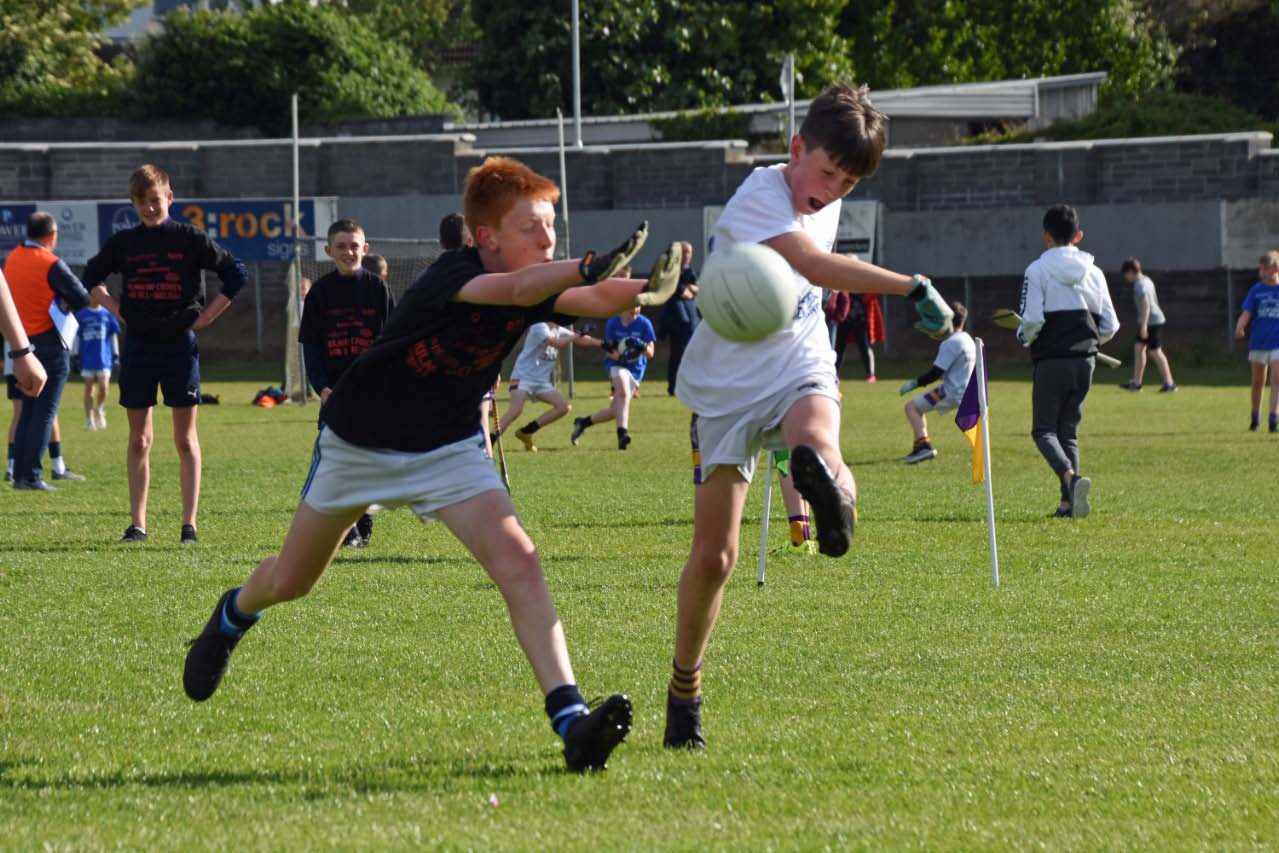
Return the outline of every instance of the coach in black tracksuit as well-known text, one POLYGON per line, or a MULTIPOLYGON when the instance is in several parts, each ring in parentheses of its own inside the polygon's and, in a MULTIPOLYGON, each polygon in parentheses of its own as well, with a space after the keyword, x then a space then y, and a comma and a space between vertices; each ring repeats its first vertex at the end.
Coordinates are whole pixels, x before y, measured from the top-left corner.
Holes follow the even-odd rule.
POLYGON ((1016 335, 1030 349, 1034 363, 1032 435, 1039 450, 1061 482, 1060 501, 1055 517, 1085 517, 1089 512, 1090 479, 1079 474, 1080 462, 1077 433, 1091 382, 1098 346, 1113 337, 1119 327, 1104 275, 1093 262, 1093 257, 1075 247, 1083 236, 1076 211, 1065 204, 1049 208, 1043 219, 1045 252, 1026 269, 1020 308, 1022 321, 1016 335))

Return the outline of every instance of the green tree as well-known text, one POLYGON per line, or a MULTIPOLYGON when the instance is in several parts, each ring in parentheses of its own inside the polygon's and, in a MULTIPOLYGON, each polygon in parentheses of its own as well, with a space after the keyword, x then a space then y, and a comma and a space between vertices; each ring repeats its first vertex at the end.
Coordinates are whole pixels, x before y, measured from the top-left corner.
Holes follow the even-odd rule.
POLYGON ((268 135, 283 135, 289 128, 289 99, 294 90, 299 93, 299 112, 304 121, 325 122, 354 118, 456 111, 399 44, 385 42, 348 12, 329 6, 312 6, 305 0, 287 0, 279 4, 256 7, 242 14, 181 9, 165 17, 163 32, 147 39, 140 48, 134 92, 140 109, 147 116, 182 118, 211 118, 226 124, 255 126, 268 135))
POLYGON ((347 8, 385 40, 400 44, 409 52, 417 66, 431 75, 439 74, 448 62, 451 53, 474 39, 478 33, 472 23, 469 0, 330 0, 347 8))
POLYGON ((1177 90, 1221 97, 1241 108, 1258 114, 1272 121, 1279 120, 1279 0, 1262 1, 1253 3, 1240 4, 1228 11, 1217 10, 1214 16, 1201 19, 1178 65, 1176 78, 1177 90))
MULTIPOLYGON (((675 110, 780 99, 778 80, 785 53, 796 52, 800 93, 813 94, 830 81, 851 76, 847 41, 833 30, 846 0, 769 0, 748 4, 726 0, 603 0, 582 4, 580 15, 583 112, 598 115, 654 110, 675 110)), ((472 17, 479 32, 479 55, 470 75, 485 110, 506 119, 548 115, 572 104, 570 2, 525 2, 518 0, 471 0, 472 17)))
POLYGON ((36 5, 15 0, 0 0, 0 108, 10 113, 37 115, 106 114, 117 110, 132 68, 122 57, 113 63, 105 62, 98 53, 106 41, 98 33, 110 26, 121 22, 145 0, 44 0, 36 5))

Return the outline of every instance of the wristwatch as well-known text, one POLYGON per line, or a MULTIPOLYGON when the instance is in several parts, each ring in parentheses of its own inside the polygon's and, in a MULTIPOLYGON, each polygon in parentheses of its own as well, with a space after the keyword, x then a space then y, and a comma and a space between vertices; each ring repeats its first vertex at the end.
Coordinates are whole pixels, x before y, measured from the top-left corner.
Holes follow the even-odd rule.
POLYGON ((14 359, 28 355, 32 352, 32 347, 28 344, 27 346, 9 351, 9 356, 14 359))

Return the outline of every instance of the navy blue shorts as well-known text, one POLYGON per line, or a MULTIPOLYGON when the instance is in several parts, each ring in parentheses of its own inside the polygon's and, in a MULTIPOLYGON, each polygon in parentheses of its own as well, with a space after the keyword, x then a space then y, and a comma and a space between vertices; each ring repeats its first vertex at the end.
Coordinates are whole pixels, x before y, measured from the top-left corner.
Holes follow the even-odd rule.
POLYGON ((1136 343, 1143 344, 1150 350, 1158 350, 1162 348, 1162 336, 1163 324, 1148 324, 1147 329, 1147 337, 1143 339, 1140 336, 1136 337, 1136 343))
POLYGON ((172 340, 159 341, 138 339, 134 336, 125 335, 122 349, 118 383, 120 390, 120 405, 128 409, 145 409, 157 404, 157 385, 163 396, 164 405, 171 407, 185 407, 199 405, 200 399, 199 352, 194 332, 187 332, 185 337, 172 340))

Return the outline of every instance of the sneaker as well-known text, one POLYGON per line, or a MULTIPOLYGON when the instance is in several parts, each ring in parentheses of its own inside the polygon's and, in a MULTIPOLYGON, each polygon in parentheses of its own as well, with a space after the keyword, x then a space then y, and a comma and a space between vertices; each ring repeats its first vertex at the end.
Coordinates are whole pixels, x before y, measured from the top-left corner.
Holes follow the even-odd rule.
POLYGON ((1250 422, 1249 431, 1255 432, 1258 431, 1260 422, 1259 416, 1256 412, 1251 415, 1250 422))
POLYGON ((1119 384, 1118 388, 1133 392, 1140 392, 1143 386, 1141 384, 1130 381, 1119 384))
POLYGON ((701 702, 677 703, 668 692, 666 724, 663 743, 666 748, 697 750, 705 749, 706 744, 701 729, 700 716, 701 702))
POLYGON ((614 694, 593 707, 589 714, 583 715, 571 724, 565 736, 564 757, 569 771, 580 773, 589 770, 603 770, 611 753, 617 745, 624 741, 632 724, 632 703, 625 694, 614 694))
POLYGON ((83 475, 77 473, 68 468, 59 473, 55 470, 52 474, 52 479, 56 480, 73 481, 85 481, 87 478, 83 475))
POLYGON ((41 479, 16 480, 14 481, 13 488, 17 490, 50 491, 54 491, 58 489, 41 479))
POLYGON ((1159 393, 1172 393, 1178 391, 1178 386, 1174 383, 1167 384, 1163 384, 1160 389, 1159 393))
POLYGON ((194 525, 182 525, 180 537, 180 543, 185 545, 198 543, 198 537, 194 525))
POLYGON ((618 450, 626 450, 632 441, 630 434, 624 434, 618 437, 618 450))
POLYGON ((362 547, 367 547, 371 538, 373 526, 373 520, 372 516, 366 513, 357 522, 355 528, 358 532, 362 540, 362 547))
POLYGON ((1053 518, 1067 518, 1072 517, 1072 513, 1071 508, 1067 507, 1058 506, 1054 512, 1048 517, 1053 518))
POLYGON ((86 427, 88 431, 96 431, 98 428, 98 424, 96 418, 93 414, 86 416, 86 427))
POLYGON ((183 676, 183 687, 189 698, 198 702, 207 700, 216 690, 226 670, 232 652, 242 636, 228 637, 222 630, 221 626, 223 609, 234 590, 228 590, 221 596, 210 617, 199 636, 189 641, 183 676))
POLYGON ((122 537, 119 541, 120 543, 143 542, 147 541, 147 533, 139 527, 131 524, 126 529, 122 537))
POLYGON ((580 417, 574 419, 574 426, 570 438, 571 442, 574 446, 578 445, 581 437, 585 431, 591 424, 589 417, 580 417))
POLYGON ((871 374, 867 376, 865 381, 868 383, 877 383, 877 378, 875 374, 871 374))
POLYGON ((1075 475, 1071 484, 1071 508, 1070 513, 1071 517, 1080 518, 1087 517, 1090 511, 1089 497, 1091 482, 1089 478, 1075 475))
POLYGON ((937 451, 928 443, 923 443, 915 447, 902 461, 907 464, 916 464, 923 461, 934 459, 937 455, 937 451))
POLYGON ((855 514, 852 498, 839 487, 826 464, 812 448, 806 445, 798 445, 792 450, 790 463, 793 484, 802 497, 810 504, 816 524, 819 551, 827 556, 838 557, 847 552, 852 540, 855 514))
POLYGON ((365 542, 359 531, 358 526, 353 526, 348 531, 341 545, 342 548, 361 548, 365 547, 365 542))
POLYGON ((531 434, 525 432, 521 429, 515 433, 516 437, 524 446, 526 451, 534 453, 538 452, 538 448, 535 445, 531 434))
POLYGON ((96 409, 96 417, 99 431, 107 429, 107 419, 104 407, 101 406, 96 409))

